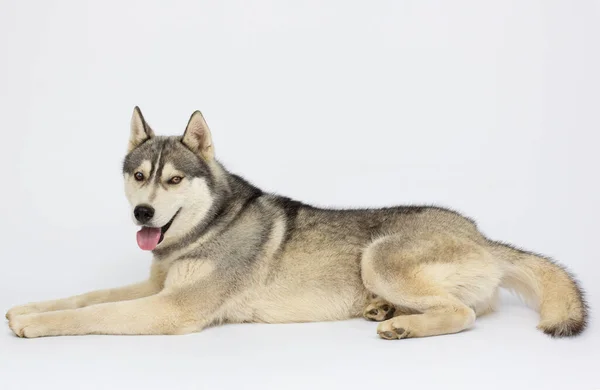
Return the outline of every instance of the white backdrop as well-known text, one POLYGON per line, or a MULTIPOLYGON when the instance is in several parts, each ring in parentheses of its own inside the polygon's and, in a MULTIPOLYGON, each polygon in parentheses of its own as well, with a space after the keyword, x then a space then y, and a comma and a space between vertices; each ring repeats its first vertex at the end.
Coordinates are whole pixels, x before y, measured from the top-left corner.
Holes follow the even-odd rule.
MULTIPOLYGON (((201 109, 212 130, 217 156, 226 166, 263 188, 321 206, 355 207, 427 202, 451 207, 477 219, 485 234, 558 258, 581 278, 593 309, 600 304, 598 252, 600 112, 600 4, 596 1, 302 1, 1 1, 0 6, 0 124, 2 153, 0 308, 129 283, 145 278, 151 258, 138 249, 120 176, 132 108, 138 104, 158 134, 181 134, 192 110, 201 109)), ((232 325, 182 337, 127 337, 93 336, 24 340, 13 337, 6 325, 0 336, 0 389, 54 388, 119 389, 147 388, 371 388, 417 384, 422 388, 501 388, 588 389, 600 386, 596 373, 600 352, 599 329, 593 317, 588 331, 578 339, 553 341, 535 329, 537 314, 509 299, 495 315, 479 320, 472 330, 451 336, 389 342, 377 339, 374 324, 360 320, 335 323, 287 325, 232 325)))

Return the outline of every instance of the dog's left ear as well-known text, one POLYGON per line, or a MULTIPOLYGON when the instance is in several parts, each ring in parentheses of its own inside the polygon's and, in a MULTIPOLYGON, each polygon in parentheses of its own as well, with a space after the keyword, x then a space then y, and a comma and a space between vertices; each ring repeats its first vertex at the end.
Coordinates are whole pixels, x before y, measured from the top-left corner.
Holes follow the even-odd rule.
POLYGON ((150 127, 145 120, 138 106, 137 105, 134 109, 131 120, 131 132, 129 141, 128 146, 128 152, 130 152, 138 146, 150 138, 154 137, 154 133, 150 127))
POLYGON ((197 154, 207 161, 210 161, 214 159, 214 149, 210 130, 203 116, 200 111, 195 111, 191 116, 189 120, 184 134, 182 139, 182 143, 195 153, 197 154))

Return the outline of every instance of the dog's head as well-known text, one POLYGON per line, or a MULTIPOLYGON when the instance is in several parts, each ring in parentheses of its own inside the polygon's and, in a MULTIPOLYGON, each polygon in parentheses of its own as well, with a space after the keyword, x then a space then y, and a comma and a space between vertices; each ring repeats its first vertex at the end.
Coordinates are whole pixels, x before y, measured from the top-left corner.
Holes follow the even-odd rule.
POLYGON ((137 243, 142 250, 153 250, 161 243, 185 234, 206 216, 214 200, 213 190, 217 165, 214 159, 214 151, 210 131, 201 113, 197 111, 192 114, 183 136, 164 137, 156 136, 144 118, 139 108, 135 107, 131 121, 131 132, 127 154, 124 160, 123 169, 126 196, 131 206, 131 214, 134 221, 141 229, 137 234, 137 243))

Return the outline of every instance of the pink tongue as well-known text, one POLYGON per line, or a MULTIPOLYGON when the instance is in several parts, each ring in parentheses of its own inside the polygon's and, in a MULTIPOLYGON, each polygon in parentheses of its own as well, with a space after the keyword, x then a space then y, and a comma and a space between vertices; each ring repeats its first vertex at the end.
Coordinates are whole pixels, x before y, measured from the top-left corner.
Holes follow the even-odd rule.
POLYGON ((161 228, 142 227, 142 229, 137 232, 137 242, 139 247, 143 250, 154 250, 158 244, 161 236, 161 228))

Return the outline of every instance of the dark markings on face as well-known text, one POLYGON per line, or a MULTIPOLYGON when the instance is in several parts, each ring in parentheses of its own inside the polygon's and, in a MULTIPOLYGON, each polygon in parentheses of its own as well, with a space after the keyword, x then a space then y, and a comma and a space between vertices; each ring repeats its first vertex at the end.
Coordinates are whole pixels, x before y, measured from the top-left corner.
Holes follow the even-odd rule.
POLYGON ((143 161, 148 160, 151 162, 151 172, 147 174, 149 178, 155 176, 155 180, 160 180, 165 164, 170 163, 187 178, 201 177, 206 178, 209 186, 212 186, 214 179, 208 166, 204 160, 198 155, 194 153, 181 143, 181 137, 154 137, 129 153, 125 158, 123 162, 123 173, 127 173, 133 175, 143 161), (160 154, 160 161, 156 162, 160 154))
MULTIPOLYGON (((222 231, 236 224, 239 218, 262 196, 263 192, 240 177, 235 175, 227 174, 225 183, 216 181, 211 189, 211 195, 213 198, 213 202, 205 218, 190 230, 186 235, 176 242, 166 247, 158 248, 153 251, 154 255, 160 257, 166 255, 174 250, 180 249, 197 240, 205 231, 209 226, 216 231, 222 231)), ((268 226, 268 220, 264 223, 268 226)))

